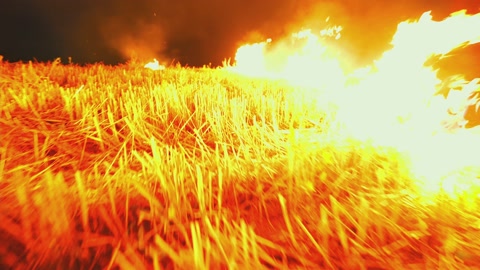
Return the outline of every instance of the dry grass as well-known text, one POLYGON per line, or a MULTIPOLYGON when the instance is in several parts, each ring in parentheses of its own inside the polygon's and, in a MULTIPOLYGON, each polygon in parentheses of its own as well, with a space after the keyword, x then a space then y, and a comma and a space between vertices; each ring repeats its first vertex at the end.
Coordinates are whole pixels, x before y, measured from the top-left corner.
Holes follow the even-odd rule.
POLYGON ((439 194, 435 204, 423 205, 400 154, 391 149, 380 149, 361 143, 335 140, 335 136, 324 129, 329 120, 307 93, 278 82, 245 79, 222 70, 171 67, 161 72, 154 72, 134 63, 113 67, 98 64, 84 67, 51 63, 2 63, 0 67, 0 221, 0 266, 15 269, 388 269, 463 269, 480 267, 480 218, 478 214, 478 197, 465 208, 463 202, 453 200, 439 194))

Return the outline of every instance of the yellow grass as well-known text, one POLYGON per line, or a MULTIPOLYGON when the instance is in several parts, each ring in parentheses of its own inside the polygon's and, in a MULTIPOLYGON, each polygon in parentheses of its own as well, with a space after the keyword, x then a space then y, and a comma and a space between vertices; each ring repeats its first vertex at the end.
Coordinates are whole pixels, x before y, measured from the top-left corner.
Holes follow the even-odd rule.
POLYGON ((99 64, 87 66, 67 65, 55 61, 51 63, 0 63, 0 268, 27 269, 385 269, 463 269, 480 267, 480 218, 478 214, 478 197, 468 199, 468 210, 462 201, 449 199, 440 193, 434 204, 424 205, 400 154, 393 149, 378 149, 364 143, 337 140, 334 133, 328 131, 329 112, 304 92, 279 82, 246 79, 218 69, 170 67, 160 72, 144 69, 142 64, 134 62, 114 67, 99 64))

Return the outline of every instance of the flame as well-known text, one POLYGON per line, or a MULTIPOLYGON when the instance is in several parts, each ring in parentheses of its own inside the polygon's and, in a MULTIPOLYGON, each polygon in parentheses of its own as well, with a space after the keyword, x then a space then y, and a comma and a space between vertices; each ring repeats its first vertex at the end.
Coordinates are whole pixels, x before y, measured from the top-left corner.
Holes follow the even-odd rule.
POLYGON ((323 43, 327 37, 333 37, 338 40, 342 29, 339 25, 323 30, 317 34, 313 33, 311 29, 306 29, 293 34, 289 37, 273 45, 271 38, 263 42, 252 44, 247 44, 239 48, 236 53, 234 66, 228 68, 235 72, 250 76, 274 79, 284 79, 296 85, 328 89, 337 88, 343 84, 345 76, 338 61, 329 50, 329 48, 323 43), (319 71, 327 79, 323 80, 318 80, 318 75, 319 71))
POLYGON ((252 76, 286 80, 295 86, 307 86, 317 89, 312 92, 312 98, 318 97, 326 92, 338 109, 336 115, 339 126, 338 135, 369 141, 380 146, 394 147, 405 154, 411 161, 413 174, 422 186, 425 193, 434 194, 442 190, 453 196, 475 187, 480 192, 479 169, 480 161, 476 156, 480 151, 480 128, 466 129, 464 115, 467 107, 477 103, 472 94, 480 91, 480 79, 466 81, 461 75, 445 86, 450 90, 446 96, 439 95, 439 87, 442 83, 434 69, 426 64, 434 58, 439 59, 447 56, 452 50, 480 42, 480 14, 469 15, 464 10, 453 13, 442 21, 433 21, 430 12, 426 12, 417 20, 401 22, 391 42, 392 47, 371 65, 347 74, 341 69, 335 47, 328 45, 328 37, 340 38, 341 27, 337 26, 315 33, 310 30, 303 30, 274 44, 271 39, 260 43, 244 45, 237 50, 234 66, 227 67, 234 72, 252 76))
POLYGON ((153 61, 146 64, 145 64, 144 68, 147 68, 155 71, 158 70, 164 70, 165 68, 166 67, 160 64, 159 63, 157 59, 154 59, 153 61))

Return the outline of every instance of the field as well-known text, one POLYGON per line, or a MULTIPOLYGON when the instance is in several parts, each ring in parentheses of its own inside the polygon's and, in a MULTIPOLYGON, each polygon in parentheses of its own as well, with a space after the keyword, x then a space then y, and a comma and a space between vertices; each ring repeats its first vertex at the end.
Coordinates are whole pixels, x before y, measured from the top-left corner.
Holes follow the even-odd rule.
POLYGON ((171 66, 162 71, 152 71, 135 62, 117 66, 63 64, 58 61, 47 63, 0 63, 0 262, 2 269, 346 269, 480 269, 480 217, 478 213, 478 194, 453 199, 441 192, 427 201, 410 171, 408 160, 393 148, 377 147, 365 142, 343 139, 332 125, 335 112, 330 108, 318 106, 319 102, 308 93, 280 81, 245 78, 222 69, 171 66))

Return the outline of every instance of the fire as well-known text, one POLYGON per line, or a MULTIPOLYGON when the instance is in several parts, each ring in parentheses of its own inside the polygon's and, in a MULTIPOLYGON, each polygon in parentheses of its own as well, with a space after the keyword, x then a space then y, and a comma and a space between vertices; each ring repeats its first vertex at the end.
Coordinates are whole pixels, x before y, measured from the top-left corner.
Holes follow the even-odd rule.
POLYGON ((433 21, 430 12, 425 12, 418 20, 401 22, 391 42, 392 48, 371 65, 348 74, 342 69, 334 46, 328 44, 328 38, 339 39, 342 28, 338 26, 315 33, 310 30, 303 30, 275 43, 270 39, 264 42, 244 45, 238 49, 234 65, 227 68, 243 75, 288 80, 292 85, 315 88, 311 96, 318 99, 328 97, 338 108, 336 115, 340 128, 338 135, 369 141, 380 146, 394 147, 405 154, 412 162, 412 172, 419 181, 425 193, 434 194, 441 190, 448 192, 451 196, 470 190, 480 191, 479 171, 480 163, 476 156, 480 151, 480 128, 466 129, 464 115, 466 108, 477 103, 472 94, 480 91, 479 79, 468 82, 460 75, 452 82, 446 85, 450 92, 445 97, 438 94, 442 81, 438 78, 436 70, 427 65, 433 58, 440 59, 447 56, 452 50, 480 42, 480 14, 469 15, 463 10, 453 13, 443 21, 433 21))
POLYGON ((164 70, 165 68, 166 67, 160 64, 159 63, 157 59, 154 59, 153 61, 146 64, 145 64, 144 68, 147 68, 155 71, 158 70, 164 70))
POLYGON ((337 88, 344 83, 345 76, 338 61, 329 50, 324 41, 327 37, 338 39, 342 28, 339 26, 335 26, 321 31, 316 34, 309 29, 302 30, 279 42, 272 44, 272 39, 268 39, 263 42, 252 44, 246 44, 238 49, 235 58, 235 65, 229 68, 233 71, 250 76, 277 79, 284 79, 296 85, 328 89, 337 88), (318 79, 318 73, 322 73, 322 80, 318 79))

